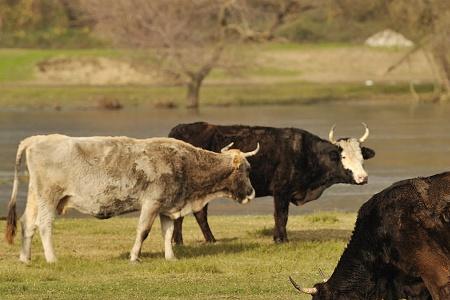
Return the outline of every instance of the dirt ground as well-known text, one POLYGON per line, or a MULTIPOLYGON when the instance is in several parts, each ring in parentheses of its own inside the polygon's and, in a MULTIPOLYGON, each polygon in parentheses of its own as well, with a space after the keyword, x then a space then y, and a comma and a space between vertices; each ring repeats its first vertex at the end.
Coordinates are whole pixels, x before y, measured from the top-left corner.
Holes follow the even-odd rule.
POLYGON ((287 70, 298 70, 302 73, 297 79, 304 81, 319 82, 357 82, 363 80, 369 80, 381 82, 398 81, 422 81, 429 82, 432 78, 432 73, 425 56, 422 52, 416 53, 407 61, 390 73, 386 74, 386 70, 402 58, 409 49, 377 49, 366 47, 344 47, 346 48, 316 49, 297 51, 286 51, 284 54, 277 51, 263 53, 259 58, 262 64, 281 67, 287 70))
POLYGON ((56 57, 38 63, 36 67, 36 81, 43 84, 71 84, 78 85, 82 84, 93 85, 116 85, 139 84, 154 84, 158 83, 158 79, 155 73, 149 70, 145 73, 133 67, 133 65, 125 61, 117 60, 101 57, 84 57, 78 58, 60 57, 56 57))

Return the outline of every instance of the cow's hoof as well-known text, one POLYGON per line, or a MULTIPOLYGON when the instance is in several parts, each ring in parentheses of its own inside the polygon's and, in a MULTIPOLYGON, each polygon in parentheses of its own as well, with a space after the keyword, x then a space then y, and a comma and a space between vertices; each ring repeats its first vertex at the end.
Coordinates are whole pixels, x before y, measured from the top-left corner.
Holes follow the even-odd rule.
POLYGON ((29 258, 20 256, 19 259, 19 261, 25 264, 30 264, 31 260, 29 258))
POLYGON ((216 243, 216 239, 213 237, 214 238, 210 238, 206 239, 206 243, 216 243))
POLYGON ((179 233, 174 233, 172 238, 172 242, 176 245, 182 245, 184 244, 182 235, 178 234, 179 233))
POLYGON ((175 257, 169 257, 164 259, 167 261, 175 261, 179 260, 175 257))
POLYGON ((46 263, 53 264, 57 262, 57 259, 56 258, 52 258, 52 259, 45 260, 48 262, 46 263))
POLYGON ((130 262, 132 264, 139 264, 143 261, 139 258, 134 258, 136 259, 131 259, 130 262))
POLYGON ((278 237, 274 237, 274 242, 277 244, 287 243, 290 241, 286 238, 278 237))

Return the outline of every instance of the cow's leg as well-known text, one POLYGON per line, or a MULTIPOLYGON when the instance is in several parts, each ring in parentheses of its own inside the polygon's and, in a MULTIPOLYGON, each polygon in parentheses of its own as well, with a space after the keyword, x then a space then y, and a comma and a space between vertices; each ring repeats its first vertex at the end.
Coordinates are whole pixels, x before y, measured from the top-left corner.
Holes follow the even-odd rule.
POLYGON ((430 270, 422 272, 421 276, 423 280, 433 299, 440 300, 444 300, 450 299, 450 288, 449 275, 448 270, 441 270, 441 266, 440 266, 434 270, 430 270))
POLYGON ((289 207, 289 201, 286 197, 274 195, 274 204, 275 210, 274 214, 275 224, 273 240, 278 243, 288 242, 286 227, 288 219, 289 207))
POLYGON ((164 240, 165 254, 165 259, 168 260, 176 260, 176 258, 173 252, 172 245, 172 239, 174 228, 174 221, 170 218, 160 213, 161 229, 162 235, 164 240))
POLYGON ((55 209, 48 204, 45 200, 40 199, 38 206, 38 223, 40 235, 44 250, 45 257, 47 262, 50 263, 56 262, 56 255, 55 257, 52 241, 52 225, 54 218, 55 209))
POLYGON ((36 196, 35 198, 30 184, 25 211, 20 220, 21 224, 22 242, 21 250, 20 255, 20 261, 27 263, 31 260, 31 244, 37 225, 37 211, 36 196))
POLYGON ((142 207, 137 228, 137 233, 134 245, 130 253, 130 261, 135 262, 139 261, 139 256, 141 252, 142 244, 149 234, 154 221, 159 211, 159 206, 156 202, 152 201, 145 201, 142 207))
POLYGON ((195 213, 194 214, 195 217, 201 229, 203 234, 206 241, 207 242, 212 243, 216 242, 216 240, 212 233, 208 223, 207 217, 208 211, 208 205, 204 205, 206 206, 201 210, 195 213))
POLYGON ((450 299, 450 278, 449 274, 450 260, 443 252, 438 249, 432 249, 427 246, 416 252, 417 258, 417 263, 421 277, 430 293, 432 296, 433 300, 444 300, 450 299))
POLYGON ((184 217, 181 217, 175 220, 174 221, 174 225, 173 242, 177 245, 183 245, 182 226, 184 217))

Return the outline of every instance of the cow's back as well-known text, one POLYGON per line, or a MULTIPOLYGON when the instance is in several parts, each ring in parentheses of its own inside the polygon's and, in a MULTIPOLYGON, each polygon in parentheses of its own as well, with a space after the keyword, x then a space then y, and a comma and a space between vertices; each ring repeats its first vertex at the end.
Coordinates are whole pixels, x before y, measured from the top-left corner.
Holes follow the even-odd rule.
POLYGON ((248 160, 251 166, 250 178, 258 196, 263 196, 273 194, 273 180, 278 177, 284 177, 289 178, 289 174, 296 151, 300 151, 302 142, 302 138, 297 129, 254 126, 235 125, 223 126, 214 125, 203 122, 188 124, 180 124, 173 128, 169 133, 169 137, 179 139, 201 148, 216 152, 218 152, 224 147, 231 143, 234 143, 232 148, 236 148, 242 151, 246 152, 254 150, 259 142, 260 150, 256 155, 249 158, 248 160), (285 174, 278 174, 276 170, 284 170, 285 174))
POLYGON ((352 236, 338 263, 332 276, 327 283, 333 291, 345 289, 356 293, 360 292, 353 286, 349 289, 349 283, 356 282, 365 282, 367 290, 373 289, 381 296, 393 294, 402 298, 417 297, 421 294, 429 295, 424 288, 420 274, 424 257, 433 257, 428 262, 431 266, 437 262, 438 266, 450 267, 449 257, 450 223, 449 213, 450 209, 450 173, 443 173, 431 177, 407 179, 396 183, 376 194, 360 208, 352 236))
POLYGON ((140 140, 124 137, 71 137, 59 135, 50 135, 34 139, 34 143, 27 149, 27 162, 30 173, 30 180, 42 186, 45 191, 49 190, 54 191, 46 200, 54 203, 66 196, 70 197, 69 206, 74 207, 80 211, 102 218, 121 213, 138 209, 142 199, 150 195, 158 198, 157 194, 168 196, 179 193, 176 181, 180 175, 178 171, 183 169, 184 158, 192 161, 192 155, 196 155, 195 148, 183 142, 166 138, 157 138, 140 140))
POLYGON ((429 177, 404 180, 396 183, 374 196, 360 208, 355 229, 355 235, 371 236, 379 244, 374 247, 381 251, 388 249, 392 252, 389 258, 395 263, 410 254, 415 249, 424 247, 422 243, 437 245, 450 257, 450 173, 446 172, 429 177))

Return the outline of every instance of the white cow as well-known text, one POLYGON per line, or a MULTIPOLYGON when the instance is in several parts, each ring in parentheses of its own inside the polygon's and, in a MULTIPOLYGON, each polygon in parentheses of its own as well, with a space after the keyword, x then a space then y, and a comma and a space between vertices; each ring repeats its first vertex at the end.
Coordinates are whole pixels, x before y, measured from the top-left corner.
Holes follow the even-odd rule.
POLYGON ((25 211, 21 219, 22 233, 22 247, 19 260, 29 262, 31 258, 31 243, 36 227, 39 229, 47 262, 56 261, 51 239, 53 219, 56 211, 60 214, 69 208, 103 219, 133 211, 141 210, 135 242, 130 254, 131 261, 138 261, 142 243, 148 235, 155 218, 159 213, 165 246, 165 259, 175 259, 171 243, 173 231, 173 219, 201 210, 210 200, 220 197, 227 197, 244 204, 254 198, 255 192, 249 180, 249 164, 245 157, 256 154, 259 149, 246 153, 226 147, 219 153, 210 152, 175 139, 165 138, 136 139, 125 137, 72 137, 56 135, 34 136, 24 139, 19 145, 16 159, 14 185, 10 202, 7 222, 6 239, 12 244, 16 229, 16 215, 15 210, 18 185, 18 173, 23 153, 26 152, 29 181, 28 196, 25 211))

